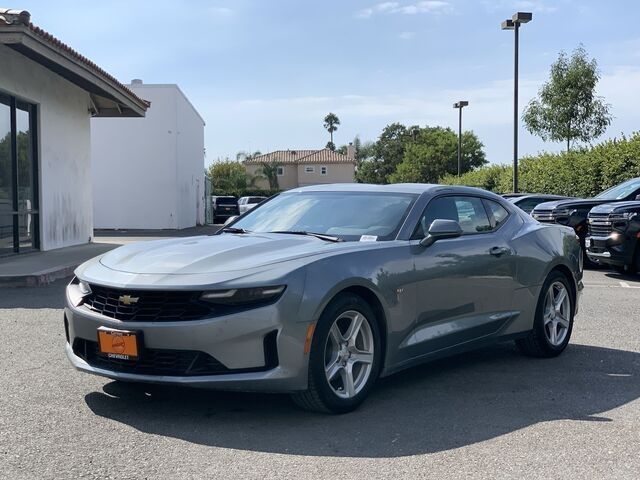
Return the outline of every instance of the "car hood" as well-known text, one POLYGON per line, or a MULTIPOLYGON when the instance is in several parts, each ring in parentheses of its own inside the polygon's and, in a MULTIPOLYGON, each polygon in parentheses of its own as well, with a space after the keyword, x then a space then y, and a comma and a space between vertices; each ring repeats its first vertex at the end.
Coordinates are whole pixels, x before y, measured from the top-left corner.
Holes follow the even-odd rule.
POLYGON ((553 210, 561 208, 571 208, 590 209, 598 205, 612 202, 611 200, 591 199, 564 199, 566 200, 561 200, 545 202, 540 204, 535 207, 534 211, 549 210, 553 210))
POLYGON ((312 237, 281 234, 234 234, 226 233, 221 235, 205 236, 143 242, 126 245, 111 251, 100 258, 100 263, 107 268, 122 272, 140 274, 192 274, 215 273, 244 270, 309 256, 335 252, 364 245, 359 242, 348 242, 332 243, 312 237))
POLYGON ((640 201, 623 201, 625 202, 608 203, 597 206, 592 209, 592 212, 597 213, 626 212, 627 211, 636 212, 640 212, 640 201))

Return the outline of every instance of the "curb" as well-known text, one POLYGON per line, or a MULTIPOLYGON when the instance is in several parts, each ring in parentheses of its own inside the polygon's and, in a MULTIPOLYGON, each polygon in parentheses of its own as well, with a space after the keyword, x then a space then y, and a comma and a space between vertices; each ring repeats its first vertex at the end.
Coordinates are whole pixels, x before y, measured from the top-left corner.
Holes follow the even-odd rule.
POLYGON ((71 276, 79 264, 75 264, 62 267, 57 267, 53 269, 32 274, 27 275, 7 276, 0 276, 0 287, 34 287, 47 285, 57 280, 71 276))

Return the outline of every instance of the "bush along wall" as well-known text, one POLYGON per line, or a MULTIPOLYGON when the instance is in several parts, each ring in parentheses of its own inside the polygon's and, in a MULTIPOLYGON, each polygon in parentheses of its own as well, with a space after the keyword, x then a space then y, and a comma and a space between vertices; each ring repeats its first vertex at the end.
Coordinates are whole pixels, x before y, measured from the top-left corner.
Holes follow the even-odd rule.
MULTIPOLYGON (((603 142, 592 147, 561 153, 542 153, 536 156, 523 157, 519 163, 519 190, 523 192, 554 194, 589 198, 608 188, 631 178, 640 177, 640 132, 636 132, 628 138, 624 137, 603 142)), ((512 191, 512 180, 513 170, 511 166, 501 165, 489 165, 464 174, 459 178, 453 174, 441 178, 440 183, 451 185, 466 185, 482 188, 498 193, 507 193, 512 191)))

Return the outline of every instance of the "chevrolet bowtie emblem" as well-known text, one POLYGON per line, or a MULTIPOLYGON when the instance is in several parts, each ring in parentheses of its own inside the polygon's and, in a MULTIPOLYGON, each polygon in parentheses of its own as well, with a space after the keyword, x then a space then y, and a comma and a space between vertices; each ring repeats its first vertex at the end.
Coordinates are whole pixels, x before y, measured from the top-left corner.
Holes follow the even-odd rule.
POLYGON ((125 305, 129 305, 137 303, 139 299, 139 297, 133 297, 129 295, 120 295, 118 299, 119 302, 125 305))

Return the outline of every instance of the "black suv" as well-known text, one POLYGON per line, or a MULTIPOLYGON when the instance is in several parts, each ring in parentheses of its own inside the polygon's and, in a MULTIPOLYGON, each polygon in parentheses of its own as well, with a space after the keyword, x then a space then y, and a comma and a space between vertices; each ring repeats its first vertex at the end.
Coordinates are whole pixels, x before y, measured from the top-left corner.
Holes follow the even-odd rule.
POLYGON ((222 223, 230 217, 239 215, 239 207, 237 198, 232 196, 212 196, 213 220, 214 224, 222 223))
POLYGON ((636 200, 640 193, 640 178, 634 178, 608 189, 591 199, 572 199, 541 203, 535 207, 531 214, 538 222, 556 223, 573 227, 579 237, 584 252, 585 250, 585 240, 588 232, 587 221, 589 211, 596 206, 608 203, 636 200))
POLYGON ((610 266, 623 273, 627 272, 632 273, 640 272, 640 201, 632 201, 600 205, 593 208, 588 215, 588 235, 585 240, 589 259, 595 263, 610 266))

